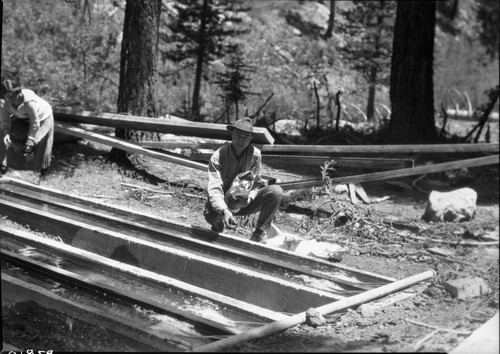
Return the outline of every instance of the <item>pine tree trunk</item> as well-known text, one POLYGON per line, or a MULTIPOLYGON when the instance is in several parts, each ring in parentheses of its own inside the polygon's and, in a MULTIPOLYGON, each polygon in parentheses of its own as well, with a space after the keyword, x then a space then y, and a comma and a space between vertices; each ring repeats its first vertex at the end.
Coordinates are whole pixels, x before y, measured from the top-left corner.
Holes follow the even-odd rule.
POLYGON ((330 0, 330 11, 328 23, 328 26, 323 38, 327 39, 332 37, 334 26, 335 13, 335 9, 336 3, 335 5, 335 0, 330 0))
POLYGON ((193 91, 192 108, 192 117, 194 121, 201 121, 200 112, 199 100, 201 84, 201 79, 204 59, 205 53, 205 41, 206 21, 208 5, 208 0, 204 0, 203 4, 200 27, 199 32, 198 44, 197 61, 195 79, 193 91))
POLYGON ((434 115, 433 80, 433 57, 436 15, 436 5, 434 1, 398 1, 397 6, 397 11, 394 36, 391 69, 391 79, 390 96, 392 109, 389 130, 389 139, 395 143, 425 143, 434 142, 437 138, 434 115))
POLYGON ((367 120, 369 121, 374 121, 375 101, 376 83, 378 70, 377 72, 377 66, 372 66, 370 70, 369 84, 368 95, 367 106, 366 110, 367 120))
MULTIPOLYGON (((161 4, 161 0, 127 0, 126 4, 121 53, 120 76, 119 90, 117 106, 119 113, 150 117, 157 117, 159 113, 159 107, 156 89, 158 72, 157 65, 157 58, 161 4)), ((158 141, 158 134, 117 128, 114 133, 116 137, 135 142, 139 142, 145 138, 158 141)), ((115 150, 111 152, 115 159, 123 160, 126 156, 125 152, 115 150)))

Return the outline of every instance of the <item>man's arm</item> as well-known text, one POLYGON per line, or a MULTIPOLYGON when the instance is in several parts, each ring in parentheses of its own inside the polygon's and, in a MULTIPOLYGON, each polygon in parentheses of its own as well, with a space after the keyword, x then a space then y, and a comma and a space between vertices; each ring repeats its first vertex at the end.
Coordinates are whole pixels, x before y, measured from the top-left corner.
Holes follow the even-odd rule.
POLYGON ((208 169, 208 185, 207 189, 209 201, 212 207, 217 213, 222 214, 223 210, 228 208, 225 202, 224 197, 223 185, 222 172, 220 164, 219 151, 216 151, 212 156, 209 162, 208 169))
POLYGON ((40 127, 40 122, 39 117, 37 111, 36 105, 34 101, 29 101, 26 106, 27 108, 27 112, 29 119, 29 124, 28 141, 30 140, 34 142, 35 142, 35 137, 40 127))
POLYGON ((215 212, 219 214, 223 217, 223 221, 226 227, 234 227, 236 224, 233 214, 229 209, 225 201, 223 187, 222 172, 220 164, 219 151, 217 151, 211 158, 209 162, 208 173, 208 198, 211 205, 215 212))

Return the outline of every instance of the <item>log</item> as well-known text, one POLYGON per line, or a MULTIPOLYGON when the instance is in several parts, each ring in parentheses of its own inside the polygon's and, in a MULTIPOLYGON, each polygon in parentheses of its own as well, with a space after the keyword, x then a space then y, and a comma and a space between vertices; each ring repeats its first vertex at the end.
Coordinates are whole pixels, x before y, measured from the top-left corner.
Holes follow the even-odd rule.
MULTIPOLYGON (((336 301, 316 308, 320 315, 324 315, 343 310, 374 300, 395 292, 405 289, 425 280, 429 279, 435 276, 433 269, 401 280, 372 289, 354 296, 336 301)), ((239 334, 202 346, 193 349, 194 352, 213 352, 222 351, 248 341, 283 331, 289 328, 302 323, 306 322, 306 311, 301 313, 288 317, 260 327, 255 328, 243 333, 239 334)))
MULTIPOLYGON (((226 128, 226 124, 195 122, 172 116, 168 117, 172 119, 154 118, 121 114, 117 114, 85 111, 74 112, 54 111, 54 118, 57 122, 90 124, 118 128, 136 130, 150 131, 180 135, 227 140, 230 140, 230 135, 226 128)), ((254 127, 254 142, 262 144, 273 144, 275 140, 266 128, 254 127)))
POLYGON ((190 160, 177 157, 158 152, 153 151, 143 148, 139 145, 126 140, 101 134, 95 133, 79 128, 61 124, 56 122, 55 127, 56 132, 81 138, 97 142, 130 152, 154 158, 188 167, 194 168, 200 170, 207 171, 208 169, 207 164, 196 162, 190 160))
MULTIPOLYGON (((344 176, 330 179, 331 184, 352 183, 357 183, 371 181, 375 181, 416 175, 432 173, 444 171, 452 169, 457 169, 465 167, 474 167, 500 163, 499 162, 499 155, 491 156, 442 163, 388 171, 377 172, 365 174, 349 176, 344 176)), ((283 183, 276 183, 279 185, 285 190, 302 189, 313 187, 318 187, 323 185, 323 179, 313 179, 309 180, 283 183)))
MULTIPOLYGON (((451 119, 469 121, 477 121, 478 120, 476 116, 474 116, 473 112, 469 111, 470 110, 452 109, 447 109, 445 112, 451 119)), ((490 121, 498 121, 499 119, 499 113, 497 112, 491 112, 488 117, 490 121)))
POLYGON ((177 148, 194 150, 199 149, 210 149, 215 150, 221 147, 224 143, 207 142, 209 143, 202 143, 175 141, 143 141, 139 144, 144 148, 161 149, 177 149, 177 148))
POLYGON ((477 144, 438 144, 392 145, 266 145, 258 146, 261 150, 263 154, 295 154, 324 155, 333 156, 336 154, 377 154, 384 153, 397 154, 422 153, 499 153, 499 143, 479 143, 477 144))
MULTIPOLYGON (((343 168, 372 169, 387 170, 406 168, 414 166, 414 160, 408 159, 374 158, 348 157, 311 156, 289 155, 262 154, 262 162, 266 164, 281 165, 297 164, 303 166, 322 166, 325 161, 335 160, 335 164, 334 167, 343 168)), ((190 155, 194 158, 196 158, 202 161, 207 161, 210 159, 211 153, 201 152, 197 152, 190 155)))

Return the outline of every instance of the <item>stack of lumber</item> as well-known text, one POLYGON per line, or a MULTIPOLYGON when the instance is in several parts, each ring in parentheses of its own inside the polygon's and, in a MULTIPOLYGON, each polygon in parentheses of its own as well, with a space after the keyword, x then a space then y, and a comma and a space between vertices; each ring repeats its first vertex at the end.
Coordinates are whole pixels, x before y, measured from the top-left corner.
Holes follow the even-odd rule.
MULTIPOLYGON (((267 129, 256 127, 253 143, 261 149, 264 163, 298 164, 304 166, 313 164, 320 165, 329 160, 335 160, 335 167, 352 167, 373 169, 380 171, 359 175, 338 177, 330 179, 330 183, 356 183, 425 174, 467 167, 474 167, 499 163, 499 143, 465 144, 382 145, 274 145, 274 139, 267 129), (345 155, 360 154, 368 155, 379 154, 397 154, 461 153, 481 153, 489 156, 415 167, 412 159, 393 159, 373 157, 345 157, 345 155)), ((221 143, 208 143, 152 142, 134 143, 106 135, 95 133, 76 127, 75 124, 86 124, 126 129, 147 131, 222 140, 230 140, 225 124, 194 122, 175 117, 155 118, 118 114, 91 112, 56 112, 54 114, 56 122, 56 132, 105 144, 127 151, 201 170, 206 170, 208 160, 212 152, 219 147, 221 143), (188 158, 162 150, 174 149, 187 148, 197 152, 188 158)), ((310 187, 323 185, 323 180, 317 179, 280 183, 284 190, 311 188, 310 187)))

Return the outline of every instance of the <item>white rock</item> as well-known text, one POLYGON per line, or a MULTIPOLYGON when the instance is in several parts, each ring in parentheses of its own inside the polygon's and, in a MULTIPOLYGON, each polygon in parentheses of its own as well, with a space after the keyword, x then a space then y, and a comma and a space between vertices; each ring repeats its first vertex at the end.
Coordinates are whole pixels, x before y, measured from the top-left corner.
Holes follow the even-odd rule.
POLYGON ((429 196, 429 200, 427 204, 422 220, 429 222, 433 221, 436 222, 442 221, 449 222, 459 222, 473 219, 476 213, 477 205, 476 207, 477 193, 472 189, 467 187, 448 192, 442 192, 432 191, 429 196))

